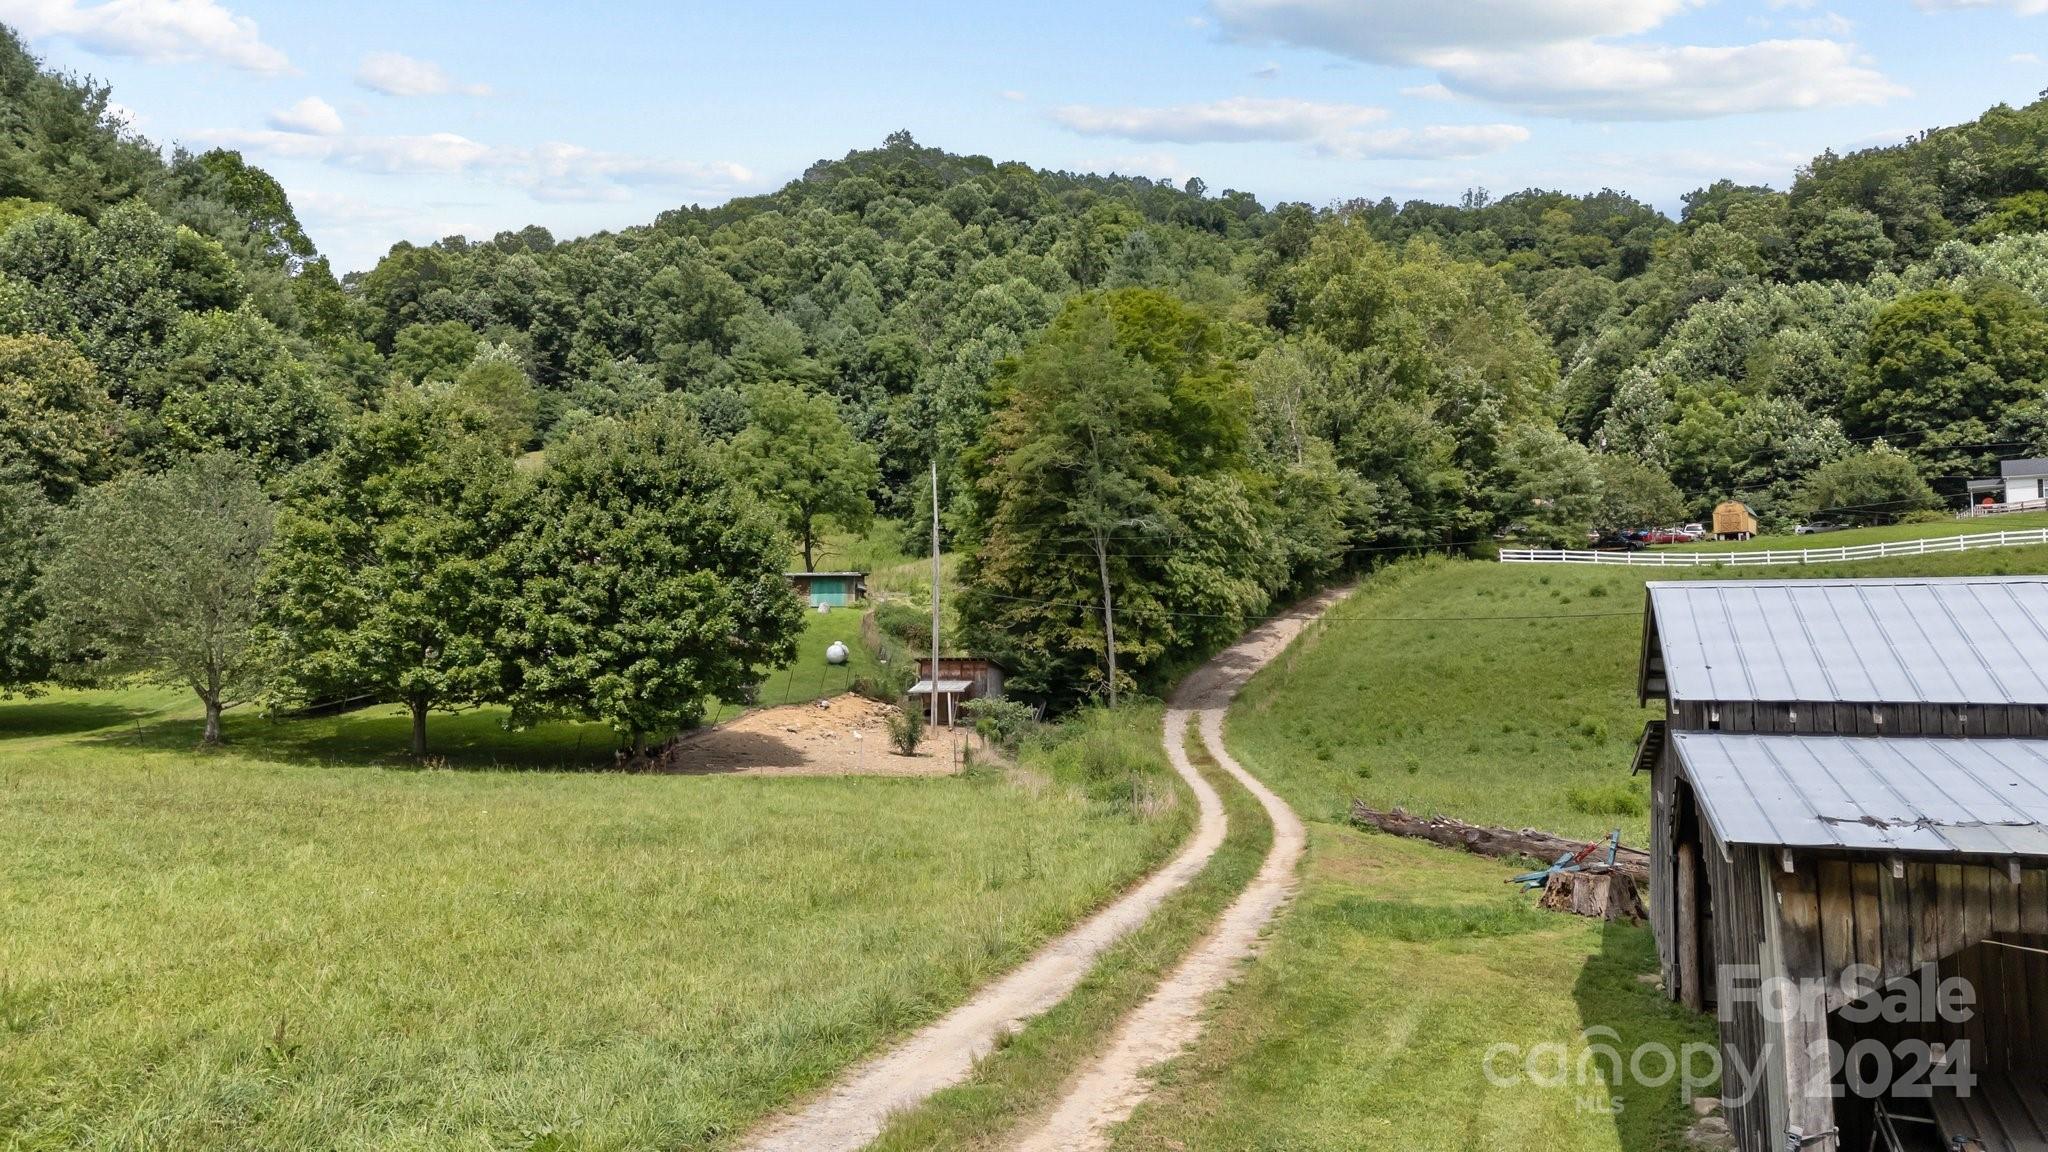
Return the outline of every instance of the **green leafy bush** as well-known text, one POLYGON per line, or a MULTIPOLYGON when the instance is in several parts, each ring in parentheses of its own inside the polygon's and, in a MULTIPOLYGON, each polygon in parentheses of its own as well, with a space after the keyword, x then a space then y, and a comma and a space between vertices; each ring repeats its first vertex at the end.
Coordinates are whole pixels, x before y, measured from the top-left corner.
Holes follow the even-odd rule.
POLYGON ((899 754, 905 756, 915 755, 925 726, 925 719, 921 709, 912 703, 890 716, 888 720, 888 734, 892 745, 899 754))
POLYGON ((968 701, 963 708, 976 733, 992 745, 1014 754, 1036 724, 1036 715, 1030 706, 1020 701, 1005 699, 983 698, 968 701))
POLYGON ((1580 813, 1595 816, 1640 817, 1647 811, 1647 803, 1640 791, 1630 783, 1618 781, 1596 786, 1573 786, 1566 791, 1566 801, 1570 808, 1580 813))

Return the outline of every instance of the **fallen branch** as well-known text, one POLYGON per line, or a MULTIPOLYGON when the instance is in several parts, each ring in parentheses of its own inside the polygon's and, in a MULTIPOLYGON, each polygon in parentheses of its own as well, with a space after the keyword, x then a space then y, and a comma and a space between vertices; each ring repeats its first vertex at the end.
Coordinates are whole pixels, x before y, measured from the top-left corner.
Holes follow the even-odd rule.
MULTIPOLYGON (((1379 812, 1356 800, 1351 807, 1352 823, 1405 837, 1420 839, 1494 858, 1526 857, 1548 864, 1567 854, 1575 855, 1587 849, 1588 842, 1567 839, 1533 829, 1512 830, 1499 827, 1482 827, 1443 817, 1417 818, 1397 807, 1392 812, 1379 812)), ((1612 870, 1646 883, 1649 875, 1649 855, 1641 850, 1624 847, 1618 851, 1612 870)), ((1606 845, 1602 842, 1588 859, 1604 862, 1606 845)))

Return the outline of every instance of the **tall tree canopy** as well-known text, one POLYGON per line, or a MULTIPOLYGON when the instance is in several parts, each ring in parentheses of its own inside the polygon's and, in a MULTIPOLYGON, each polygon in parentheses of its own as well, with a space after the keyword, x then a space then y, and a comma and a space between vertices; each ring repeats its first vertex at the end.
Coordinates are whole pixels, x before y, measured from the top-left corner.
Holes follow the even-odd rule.
POLYGON ((262 590, 278 655, 281 692, 300 701, 337 701, 367 697, 404 703, 412 716, 412 755, 426 755, 428 712, 493 700, 506 677, 496 633, 513 591, 499 552, 516 532, 523 513, 513 471, 500 446, 460 424, 446 406, 413 394, 394 397, 381 410, 356 419, 334 451, 296 479, 279 517, 274 564, 262 590))
POLYGON ((748 396, 749 424, 730 443, 735 467, 761 497, 782 511, 784 524, 799 545, 805 570, 814 569, 816 549, 827 526, 855 532, 865 530, 875 511, 868 494, 880 479, 874 451, 853 437, 831 399, 787 384, 771 382, 757 385, 748 396))
POLYGON ((788 544, 771 518, 727 471, 692 419, 665 406, 628 421, 598 421, 551 452, 521 530, 505 552, 516 589, 503 630, 516 717, 575 716, 607 723, 637 750, 700 721, 713 697, 735 699, 791 656, 802 625, 802 606, 784 575, 788 544))

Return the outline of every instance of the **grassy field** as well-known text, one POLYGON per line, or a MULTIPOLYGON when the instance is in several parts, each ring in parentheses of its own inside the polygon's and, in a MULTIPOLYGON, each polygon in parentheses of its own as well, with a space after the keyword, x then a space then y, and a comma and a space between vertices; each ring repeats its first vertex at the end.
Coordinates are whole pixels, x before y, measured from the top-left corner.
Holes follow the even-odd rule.
MULTIPOLYGON (((1343 1152, 1363 1148, 1489 1152, 1636 1152, 1673 1147, 1690 1115, 1676 1084, 1611 1092, 1597 1080, 1556 1089, 1529 1081, 1493 1084, 1484 1058, 1490 1045, 1567 1044, 1576 1063, 1586 1028, 1611 1027, 1622 1052, 1649 1041, 1672 1046, 1712 1041, 1711 1024, 1686 1015, 1635 977, 1655 964, 1649 933, 1533 909, 1533 898, 1504 886, 1501 865, 1419 843, 1314 823, 1302 892, 1275 930, 1265 952, 1214 1014, 1196 1051, 1172 1067, 1158 1091, 1117 1135, 1116 1150, 1229 1150, 1233 1152, 1343 1152)), ((1509 1074, 1521 1067, 1513 1054, 1496 1058, 1494 1069, 1509 1074)))
POLYGON ((1689 1116, 1675 1084, 1494 1085, 1486 1076, 1489 1045, 1563 1044, 1575 1063, 1586 1050, 1586 1028, 1609 1027, 1614 1048, 1711 1040, 1711 1022, 1682 1014, 1639 978, 1654 971, 1654 942, 1645 927, 1608 927, 1533 909, 1534 898, 1506 887, 1509 865, 1354 829, 1343 820, 1350 799, 1591 837, 1619 825, 1630 843, 1645 842, 1644 785, 1627 774, 1637 732, 1654 712, 1637 706, 1634 684, 1646 580, 1717 577, 1969 575, 2048 571, 2048 546, 1820 567, 1667 571, 1418 559, 1386 568, 1250 684, 1229 718, 1232 749, 1311 821, 1311 846, 1300 895, 1264 953, 1217 1009, 1207 1035, 1119 1135, 1116 1148, 1138 1152, 1411 1148, 1651 1152, 1677 1148, 1689 1116))
POLYGON ((1361 591, 1250 684, 1233 714, 1232 739, 1242 758, 1311 818, 1340 820, 1354 796, 1374 805, 1590 837, 1619 826, 1628 842, 1644 843, 1647 827, 1645 783, 1627 772, 1643 723, 1657 714, 1636 704, 1636 678, 1645 582, 1656 579, 1949 575, 2048 571, 2048 547, 2030 547, 1819 566, 1724 569, 1656 569, 1563 565, 1531 566, 1435 559, 1396 563, 1367 581, 1361 591))
POLYGON ((1655 550, 1700 551, 1751 551, 1843 547, 1875 543, 2048 527, 2048 512, 2023 512, 1965 520, 1949 517, 1936 521, 1846 529, 1802 536, 1794 534, 1761 535, 1746 541, 1700 541, 1695 543, 1658 546, 1655 550))
POLYGON ((556 769, 590 759, 596 735, 571 725, 506 735, 489 713, 435 719, 448 764, 527 769, 454 771, 383 767, 403 738, 400 718, 361 714, 282 723, 232 716, 227 753, 194 755, 191 707, 177 693, 99 693, 0 705, 0 1148, 620 1149, 717 1147, 760 1115, 815 1087, 878 1043, 928 1020, 1153 866, 1184 835, 1189 819, 1156 746, 1156 710, 1086 721, 1027 753, 1020 768, 951 778, 839 780, 642 776, 556 769))

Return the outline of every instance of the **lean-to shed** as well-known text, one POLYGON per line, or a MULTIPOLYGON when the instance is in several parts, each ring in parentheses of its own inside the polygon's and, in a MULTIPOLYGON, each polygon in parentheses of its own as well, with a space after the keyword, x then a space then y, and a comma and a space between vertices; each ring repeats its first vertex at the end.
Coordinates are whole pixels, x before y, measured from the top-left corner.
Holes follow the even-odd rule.
POLYGON ((1737 1147, 1755 1152, 1802 1148, 1865 1150, 1887 1114, 1914 1131, 2008 1148, 2048 1149, 2048 617, 2048 576, 1961 579, 1682 581, 1649 584, 1639 679, 1641 697, 1661 702, 1666 716, 1646 729, 1635 766, 1652 774, 1652 916, 1667 989, 1690 1006, 1716 1012, 1724 1057, 1723 1091, 1737 1147), (1966 980, 1976 1002, 1958 1019, 1928 1010, 1908 1020, 1865 1019, 1874 984, 1918 978, 1966 980), (1975 1085, 1938 1087, 1925 1099, 1830 1060, 1830 1041, 1842 1052, 1876 1044, 1899 1071, 1923 1051, 1974 1075, 1975 1085), (1776 1012, 1758 989, 1779 979, 1794 993, 1776 1012))

